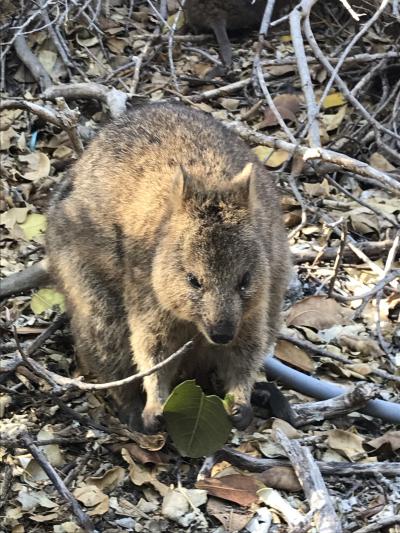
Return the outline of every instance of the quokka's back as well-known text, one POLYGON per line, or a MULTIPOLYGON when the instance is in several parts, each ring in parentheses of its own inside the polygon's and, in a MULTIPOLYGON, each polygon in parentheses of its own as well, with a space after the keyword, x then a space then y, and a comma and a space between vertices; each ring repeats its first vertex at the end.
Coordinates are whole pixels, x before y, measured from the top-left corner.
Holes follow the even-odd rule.
MULTIPOLYGON (((156 429, 162 403, 175 383, 185 376, 193 377, 213 370, 221 392, 234 394, 236 405, 232 412, 234 423, 243 428, 250 420, 249 399, 258 365, 273 339, 279 323, 279 312, 289 273, 288 247, 281 219, 278 194, 271 177, 242 140, 207 114, 174 104, 155 104, 141 107, 101 130, 55 193, 49 215, 48 250, 52 272, 66 298, 82 372, 103 382, 150 368, 195 335, 195 347, 182 361, 144 379, 145 403, 143 418, 146 430, 156 429)), ((122 417, 134 424, 141 395, 137 388, 126 387, 114 393, 122 417)))

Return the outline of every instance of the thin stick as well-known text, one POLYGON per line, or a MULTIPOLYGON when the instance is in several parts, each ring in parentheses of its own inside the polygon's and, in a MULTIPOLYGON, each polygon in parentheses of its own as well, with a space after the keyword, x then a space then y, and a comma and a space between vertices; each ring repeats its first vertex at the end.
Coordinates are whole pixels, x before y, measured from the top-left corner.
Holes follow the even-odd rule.
POLYGON ((308 122, 310 133, 310 141, 311 147, 320 147, 321 143, 319 129, 319 124, 316 118, 318 114, 318 109, 313 88, 310 72, 308 66, 301 30, 301 21, 304 16, 309 14, 310 10, 317 0, 302 0, 300 4, 291 12, 289 17, 291 34, 293 46, 295 52, 302 88, 307 104, 307 110, 308 122))
MULTIPOLYGON (((343 169, 372 179, 378 184, 383 184, 398 194, 400 194, 400 182, 386 173, 374 168, 366 163, 357 160, 349 156, 320 147, 314 148, 309 148, 302 146, 297 146, 294 144, 257 132, 240 122, 223 122, 227 127, 233 129, 243 138, 249 141, 277 149, 282 149, 290 153, 299 152, 302 156, 304 161, 318 159, 337 165, 343 169)), ((213 90, 218 92, 221 88, 213 90)))
POLYGON ((76 517, 78 522, 85 531, 94 533, 96 530, 91 520, 88 516, 82 509, 77 501, 65 485, 63 481, 48 460, 46 456, 34 443, 31 437, 26 433, 20 434, 20 439, 45 472, 59 493, 67 503, 73 513, 76 517))
POLYGON ((175 352, 168 357, 148 370, 135 374, 123 379, 105 383, 91 383, 85 382, 79 379, 74 379, 65 377, 50 371, 32 359, 27 356, 26 361, 32 371, 47 381, 56 391, 74 388, 87 391, 100 390, 107 390, 111 388, 117 388, 139 380, 156 372, 187 352, 193 345, 193 340, 190 340, 175 352))
POLYGON ((292 406, 295 416, 296 427, 313 423, 356 411, 364 407, 368 402, 376 396, 377 392, 375 386, 369 383, 358 383, 353 390, 327 400, 316 402, 310 402, 303 404, 299 404, 292 406))
POLYGON ((316 529, 320 533, 341 533, 342 529, 341 524, 337 516, 330 496, 322 477, 321 473, 308 448, 299 444, 296 440, 290 440, 279 428, 275 432, 278 441, 284 449, 290 461, 298 479, 303 488, 306 497, 309 503, 316 529))
MULTIPOLYGON (((286 335, 281 333, 278 335, 278 339, 284 340, 290 342, 295 345, 299 347, 317 355, 339 361, 344 364, 353 364, 352 361, 342 356, 328 351, 323 349, 308 341, 298 339, 290 335, 286 335)), ((391 374, 381 369, 375 368, 376 369, 371 369, 370 374, 375 375, 387 380, 391 380, 400 383, 400 376, 396 376, 395 374, 391 374)))
MULTIPOLYGON (((226 461, 241 469, 249 470, 251 472, 263 472, 270 468, 278 466, 290 466, 289 462, 285 460, 254 457, 225 446, 212 456, 206 459, 199 473, 199 477, 208 477, 213 466, 219 462, 226 461)), ((388 477, 396 477, 400 475, 400 462, 361 463, 337 462, 327 462, 317 461, 317 465, 324 476, 339 476, 344 475, 348 476, 369 475, 374 475, 378 473, 388 477)))

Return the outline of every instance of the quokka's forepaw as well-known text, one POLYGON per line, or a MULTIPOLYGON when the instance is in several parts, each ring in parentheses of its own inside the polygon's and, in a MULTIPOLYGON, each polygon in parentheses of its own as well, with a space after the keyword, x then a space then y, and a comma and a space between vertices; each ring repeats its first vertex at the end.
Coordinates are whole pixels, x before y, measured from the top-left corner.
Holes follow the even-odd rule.
POLYGON ((235 403, 231 409, 230 417, 235 428, 242 430, 246 429, 252 420, 253 416, 253 410, 250 404, 243 404, 235 403))
POLYGON ((159 432, 163 430, 164 424, 164 419, 161 411, 157 409, 158 410, 150 409, 145 409, 142 415, 144 431, 149 434, 154 434, 159 432))

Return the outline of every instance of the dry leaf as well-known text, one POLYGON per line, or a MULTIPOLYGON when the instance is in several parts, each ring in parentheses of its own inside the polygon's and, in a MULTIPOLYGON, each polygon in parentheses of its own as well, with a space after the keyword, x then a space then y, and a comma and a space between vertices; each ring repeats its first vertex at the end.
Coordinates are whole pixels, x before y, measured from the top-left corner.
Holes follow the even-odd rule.
POLYGON ((290 466, 279 466, 270 468, 259 474, 254 474, 262 483, 268 487, 273 488, 277 490, 282 490, 290 492, 296 492, 301 490, 302 488, 294 471, 290 466))
POLYGON ((362 338, 355 336, 343 334, 338 334, 337 341, 340 346, 345 347, 352 351, 371 357, 372 356, 380 356, 385 354, 380 347, 377 342, 372 339, 368 338, 362 338))
POLYGON ((345 104, 346 100, 343 95, 339 92, 333 92, 326 97, 323 102, 323 108, 326 109, 333 107, 341 106, 345 104))
POLYGON ((250 520, 254 513, 251 511, 244 508, 234 506, 211 496, 208 500, 206 508, 207 514, 217 519, 222 525, 225 531, 229 533, 236 533, 242 530, 250 520))
POLYGON ((362 445, 364 439, 358 435, 349 431, 337 429, 328 431, 328 445, 333 449, 342 453, 346 457, 350 460, 357 460, 361 457, 365 455, 365 451, 362 445))
POLYGON ((292 343, 288 341, 284 340, 278 340, 276 345, 274 354, 277 358, 290 364, 304 371, 311 373, 315 372, 315 364, 311 357, 303 350, 292 343))
POLYGON ((374 152, 370 157, 369 159, 369 163, 376 168, 382 171, 386 172, 390 172, 396 170, 396 169, 383 155, 378 152, 374 152))
POLYGON ((97 477, 90 477, 86 479, 86 484, 95 486, 101 490, 106 490, 111 491, 115 489, 118 485, 122 484, 125 477, 125 471, 122 467, 116 466, 106 471, 102 476, 97 477))
POLYGON ((383 435, 368 442, 368 445, 371 446, 377 450, 386 444, 389 444, 393 452, 395 452, 400 449, 400 431, 388 431, 383 435))
POLYGON ((286 320, 286 326, 305 326, 314 328, 318 330, 322 329, 326 329, 334 325, 348 323, 349 319, 349 311, 333 299, 322 296, 310 296, 294 304, 290 310, 286 320))
POLYGON ((340 125, 345 117, 347 113, 347 106, 343 106, 339 108, 338 113, 330 114, 326 114, 322 115, 322 123, 328 133, 329 132, 337 129, 340 125))
POLYGON ((150 451, 143 449, 135 443, 125 443, 123 444, 115 444, 109 447, 114 453, 122 451, 122 449, 129 453, 130 457, 135 461, 137 461, 144 465, 149 464, 169 464, 169 459, 168 455, 162 452, 150 451))
POLYGON ((272 148, 260 145, 252 149, 252 151, 260 160, 262 162, 266 165, 272 168, 275 168, 280 166, 289 158, 290 154, 282 149, 275 150, 272 148))
POLYGON ((196 483, 196 487, 207 491, 211 495, 248 507, 258 500, 257 491, 263 486, 258 480, 251 476, 239 474, 234 474, 221 477, 222 478, 207 478, 196 483))
POLYGON ((29 172, 24 172, 24 178, 30 181, 36 182, 37 181, 48 176, 50 171, 50 161, 48 157, 45 153, 41 152, 34 152, 27 155, 20 155, 19 158, 20 161, 28 163, 29 172))
POLYGON ((306 183, 308 182, 303 183, 303 188, 305 192, 309 195, 313 197, 326 196, 328 196, 330 192, 330 188, 328 180, 325 178, 321 181, 323 182, 313 183, 306 183))
MULTIPOLYGON (((282 118, 292 122, 296 122, 296 114, 300 108, 300 101, 297 95, 291 94, 282 94, 277 96, 273 100, 274 104, 282 118)), ((258 129, 273 126, 280 124, 279 123, 274 113, 271 109, 267 109, 264 115, 264 119, 262 121, 257 127, 258 129)))
POLYGON ((92 516, 105 514, 109 509, 109 497, 100 490, 100 489, 93 485, 86 485, 86 484, 76 489, 75 489, 73 493, 76 499, 82 503, 87 507, 92 507, 88 510, 88 514, 92 516))

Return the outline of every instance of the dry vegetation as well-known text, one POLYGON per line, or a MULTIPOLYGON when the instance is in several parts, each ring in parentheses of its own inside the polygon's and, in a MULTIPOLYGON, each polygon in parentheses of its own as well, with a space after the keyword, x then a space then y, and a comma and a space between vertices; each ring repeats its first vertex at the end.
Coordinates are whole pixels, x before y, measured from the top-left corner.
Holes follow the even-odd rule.
MULTIPOLYGON (((206 74, 220 62, 214 36, 187 34, 177 2, 119 0, 23 1, 3 0, 1 16, 1 128, 2 216, 1 262, 3 277, 24 272, 2 283, 0 400, 1 458, 0 530, 9 532, 148 531, 222 531, 275 532, 399 531, 400 495, 400 434, 392 416, 385 420, 357 412, 372 397, 398 403, 400 377, 399 362, 400 90, 399 17, 398 2, 368 0, 319 2, 306 0, 276 24, 265 17, 260 31, 232 37, 235 66, 228 75, 209 80, 206 74), (258 415, 247 432, 234 432, 229 446, 204 462, 180 458, 165 435, 147 436, 134 433, 121 425, 93 391, 85 391, 60 377, 74 377, 73 349, 64 317, 57 318, 52 306, 62 304, 59 295, 50 288, 42 262, 46 207, 52 189, 102 123, 142 102, 175 99, 210 113, 240 133, 279 181, 296 273, 288 298, 276 358, 307 374, 355 389, 338 401, 320 404, 292 389, 288 380, 280 387, 293 406, 293 424, 266 417, 265 408, 258 407, 258 415)), ((261 393, 256 403, 266 404, 261 393)))

